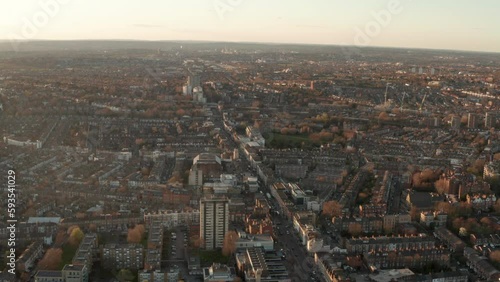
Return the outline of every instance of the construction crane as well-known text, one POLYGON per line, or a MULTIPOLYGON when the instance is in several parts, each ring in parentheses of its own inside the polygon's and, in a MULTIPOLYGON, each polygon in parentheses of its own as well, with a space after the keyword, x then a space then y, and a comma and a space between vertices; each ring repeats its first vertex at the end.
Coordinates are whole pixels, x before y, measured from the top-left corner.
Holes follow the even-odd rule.
POLYGON ((385 100, 384 101, 384 105, 387 105, 387 98, 388 88, 390 84, 391 83, 387 83, 386 85, 385 96, 384 94, 385 100))
POLYGON ((429 93, 425 93, 425 94, 420 105, 419 110, 420 111, 422 111, 422 108, 426 98, 428 94, 429 93))
POLYGON ((402 112, 404 101, 404 99, 407 94, 408 93, 404 92, 403 93, 401 101, 400 112, 402 112))

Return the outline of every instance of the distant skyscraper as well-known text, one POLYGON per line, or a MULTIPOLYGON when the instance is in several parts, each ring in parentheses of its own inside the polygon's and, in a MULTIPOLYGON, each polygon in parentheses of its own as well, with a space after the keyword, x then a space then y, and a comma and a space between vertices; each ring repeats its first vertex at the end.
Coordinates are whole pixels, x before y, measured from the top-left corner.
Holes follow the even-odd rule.
POLYGON ((473 129, 473 128, 477 128, 478 123, 478 119, 477 115, 473 114, 474 113, 469 113, 468 116, 468 120, 467 127, 473 129))
POLYGON ((201 81, 199 76, 198 75, 190 74, 187 79, 187 81, 186 85, 183 86, 183 94, 186 95, 191 95, 193 94, 193 90, 197 87, 201 87, 201 81))
POLYGON ((204 244, 204 249, 211 250, 217 248, 222 248, 225 235, 228 231, 229 219, 229 200, 226 198, 209 198, 205 197, 200 200, 200 237, 204 244))
POLYGON ((283 92, 280 94, 279 101, 280 104, 285 103, 285 93, 283 92))
POLYGON ((435 69, 433 68, 431 68, 431 72, 430 70, 431 75, 435 75, 435 69))
POLYGON ((201 81, 199 76, 197 75, 189 75, 188 78, 187 85, 192 87, 192 89, 193 89, 198 86, 201 86, 201 81))
POLYGON ((460 117, 456 116, 453 116, 451 120, 451 127, 454 129, 459 129, 460 127, 461 120, 460 117))
POLYGON ((416 73, 416 69, 414 66, 411 70, 412 73, 416 73))
POLYGON ((494 127, 495 119, 496 119, 494 115, 490 113, 486 113, 485 116, 485 128, 489 129, 490 128, 494 127))
POLYGON ((193 88, 192 87, 188 85, 184 85, 183 88, 183 94, 186 95, 191 95, 192 93, 193 88))
POLYGON ((419 74, 423 74, 423 69, 424 68, 420 67, 418 72, 419 74))

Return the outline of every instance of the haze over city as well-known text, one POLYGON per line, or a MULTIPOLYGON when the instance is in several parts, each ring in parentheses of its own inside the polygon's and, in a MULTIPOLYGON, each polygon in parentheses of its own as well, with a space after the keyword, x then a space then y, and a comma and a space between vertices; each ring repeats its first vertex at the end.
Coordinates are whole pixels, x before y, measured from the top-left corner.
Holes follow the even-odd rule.
POLYGON ((159 0, 137 1, 59 0, 2 1, 0 13, 0 39, 93 40, 119 39, 140 40, 184 40, 291 43, 400 47, 500 52, 500 37, 496 35, 500 26, 500 19, 496 14, 500 7, 500 1, 490 0, 477 2, 464 0, 421 1, 401 0, 348 1, 342 0, 322 1, 278 0, 274 1, 256 0, 252 1, 206 0, 173 1, 159 0), (48 10, 55 1, 57 7, 50 12, 48 21, 38 14, 46 6, 48 10), (30 23, 35 26, 36 32, 29 29, 30 23), (369 35, 364 39, 361 33, 369 35))
POLYGON ((500 72, 499 1, 368 0, 364 1, 330 0, 190 0, 182 1, 52 0, 0 1, 0 220, 0 282, 348 282, 500 282, 500 72))

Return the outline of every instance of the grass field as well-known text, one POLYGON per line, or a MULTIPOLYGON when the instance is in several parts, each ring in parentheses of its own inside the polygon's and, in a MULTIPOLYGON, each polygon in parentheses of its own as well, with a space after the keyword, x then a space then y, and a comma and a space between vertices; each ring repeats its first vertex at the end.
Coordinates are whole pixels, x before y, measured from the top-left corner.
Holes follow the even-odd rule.
POLYGON ((229 260, 229 257, 224 256, 221 251, 222 250, 200 250, 199 253, 201 266, 208 266, 212 264, 212 262, 216 263, 227 264, 229 260))

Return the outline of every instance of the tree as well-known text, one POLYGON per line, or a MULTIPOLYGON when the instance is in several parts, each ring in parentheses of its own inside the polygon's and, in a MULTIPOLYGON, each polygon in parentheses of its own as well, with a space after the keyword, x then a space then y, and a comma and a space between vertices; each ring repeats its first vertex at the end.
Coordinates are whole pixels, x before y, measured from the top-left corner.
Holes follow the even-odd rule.
POLYGON ((286 135, 289 133, 289 128, 285 127, 281 129, 280 132, 281 134, 286 135))
POLYGON ((419 217, 420 212, 419 214, 418 208, 417 208, 414 206, 413 205, 410 209, 410 214, 412 221, 417 221, 419 217))
POLYGON ((239 237, 237 233, 234 231, 230 231, 225 234, 225 235, 223 243, 222 253, 224 256, 228 256, 234 254, 236 250, 236 243, 239 237))
POLYGON ((178 109, 176 112, 176 115, 182 117, 180 116, 184 116, 186 112, 184 112, 186 111, 182 109, 178 109))
POLYGON ((495 203, 494 208, 495 212, 500 213, 500 200, 499 198, 496 202, 496 205, 495 203))
POLYGON ((428 168, 426 168, 421 172, 420 177, 422 182, 428 182, 436 179, 439 177, 439 173, 438 172, 428 168))
POLYGON ((131 270, 126 269, 122 269, 116 274, 116 278, 121 282, 130 281, 134 281, 135 276, 132 272, 131 270))
POLYGON ((468 232, 474 231, 477 230, 478 226, 478 223, 476 219, 474 218, 468 218, 465 222, 465 227, 468 232))
POLYGON ((127 238, 127 242, 130 243, 139 243, 141 242, 143 238, 145 233, 145 229, 144 225, 140 224, 142 225, 136 225, 132 228, 128 230, 127 238))
POLYGON ((485 160, 483 159, 479 159, 475 161, 473 167, 474 165, 474 168, 481 172, 483 171, 485 163, 485 160))
POLYGON ((330 217, 336 217, 341 216, 342 212, 342 206, 336 201, 331 200, 333 201, 328 201, 323 204, 323 214, 330 217))
POLYGON ((470 203, 464 202, 460 202, 459 205, 458 210, 458 214, 461 216, 470 216, 472 213, 472 205, 470 203))
POLYGON ((489 256, 490 260, 497 263, 500 263, 500 250, 496 250, 496 251, 491 252, 489 256))
POLYGON ((356 237, 360 235, 361 235, 362 231, 362 225, 358 223, 350 223, 348 227, 348 231, 352 236, 356 237))
POLYGON ((437 193, 442 194, 446 192, 447 190, 447 181, 443 178, 441 178, 434 183, 435 187, 437 193))
POLYGON ((449 214, 453 212, 453 208, 451 204, 447 202, 438 202, 435 206, 435 210, 438 211, 440 211, 444 213, 449 214))
POLYGON ((455 218, 452 222, 452 226, 455 230, 459 230, 461 228, 465 226, 465 220, 463 218, 459 217, 460 218, 455 218))
POLYGON ((309 135, 309 140, 310 140, 315 143, 319 142, 320 140, 320 134, 318 133, 313 133, 309 135))
POLYGON ((62 260, 62 254, 63 252, 61 248, 51 248, 49 249, 48 249, 44 256, 38 263, 38 269, 41 270, 57 270, 62 260))
POLYGON ((203 237, 200 237, 195 235, 190 238, 191 244, 196 248, 204 248, 204 241, 203 237))
POLYGON ((378 119, 383 120, 387 120, 388 118, 388 114, 385 112, 381 112, 378 117, 378 119))
POLYGON ((82 240, 84 236, 84 234, 80 227, 75 225, 76 226, 71 226, 68 230, 69 237, 67 242, 73 246, 78 246, 82 240))
POLYGON ((59 230, 56 235, 54 245, 57 246, 61 246, 65 241, 67 237, 67 235, 65 231, 63 230, 59 230))
POLYGON ((135 144, 139 146, 139 147, 143 145, 144 143, 145 145, 145 140, 141 138, 137 138, 135 141, 135 144))

